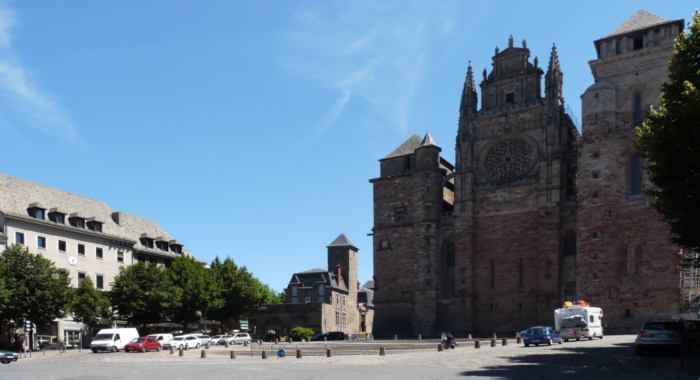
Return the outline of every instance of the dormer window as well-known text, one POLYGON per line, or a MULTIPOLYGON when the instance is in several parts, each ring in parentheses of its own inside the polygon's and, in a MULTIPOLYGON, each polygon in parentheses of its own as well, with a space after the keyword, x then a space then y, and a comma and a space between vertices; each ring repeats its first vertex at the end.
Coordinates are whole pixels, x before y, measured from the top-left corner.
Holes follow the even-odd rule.
POLYGON ((84 229, 85 227, 85 218, 81 217, 78 213, 71 213, 69 217, 69 224, 74 227, 84 229))
POLYGON ((142 233, 140 237, 140 243, 145 247, 153 249, 154 247, 154 239, 150 237, 145 233, 142 233))
POLYGON ((41 205, 42 204, 37 203, 34 203, 30 204, 27 210, 30 217, 43 220, 45 219, 46 208, 41 205))
POLYGON ((95 232, 102 232, 102 225, 103 223, 93 218, 88 219, 88 220, 86 224, 88 229, 95 232))
POLYGON ((155 244, 158 249, 162 251, 168 252, 169 250, 169 245, 167 241, 161 240, 156 240, 155 244))
POLYGON ((60 224, 65 224, 65 218, 66 214, 59 211, 55 208, 51 208, 53 209, 50 209, 48 214, 49 220, 55 223, 60 224))
POLYGON ((178 242, 176 240, 172 240, 169 242, 170 250, 175 253, 180 254, 182 253, 182 245, 178 242))

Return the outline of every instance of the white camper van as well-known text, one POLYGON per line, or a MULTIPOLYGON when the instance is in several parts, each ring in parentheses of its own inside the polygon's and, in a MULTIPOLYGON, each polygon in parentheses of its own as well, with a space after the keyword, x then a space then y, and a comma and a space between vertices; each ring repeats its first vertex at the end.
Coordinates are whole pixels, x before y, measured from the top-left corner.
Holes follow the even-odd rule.
POLYGON ((105 351, 115 352, 119 350, 123 350, 124 346, 132 340, 138 338, 139 334, 136 328, 113 328, 109 329, 101 329, 93 339, 91 343, 92 352, 105 351))
POLYGON ((566 341, 572 339, 579 340, 582 338, 587 338, 591 340, 595 337, 602 339, 604 335, 602 323, 603 313, 601 308, 587 306, 573 305, 572 306, 556 309, 554 313, 555 325, 555 330, 559 331, 562 338, 566 341))

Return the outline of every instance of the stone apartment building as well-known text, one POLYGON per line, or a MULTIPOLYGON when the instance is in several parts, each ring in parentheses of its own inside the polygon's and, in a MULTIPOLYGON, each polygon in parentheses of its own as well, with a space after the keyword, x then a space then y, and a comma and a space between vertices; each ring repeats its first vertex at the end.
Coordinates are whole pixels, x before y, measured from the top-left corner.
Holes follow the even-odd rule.
POLYGON ((563 76, 555 46, 551 50, 546 70, 531 56, 525 40, 517 47, 511 35, 506 50, 496 49, 490 71, 484 70, 480 84, 481 105, 479 109, 473 69, 468 66, 460 107, 454 165, 447 161, 430 135, 412 137, 380 161, 380 177, 371 180, 374 192, 375 336, 434 334, 442 331, 486 333, 517 331, 532 324, 552 324, 553 312, 564 300, 583 298, 604 309, 609 328, 625 332, 638 327, 641 318, 678 311, 679 289, 678 249, 670 243, 667 229, 643 192, 648 183, 634 149, 633 128, 648 105, 655 104, 666 72, 673 40, 683 29, 683 20, 668 21, 640 10, 610 35, 595 42, 598 58, 590 62, 596 82, 584 93, 582 136, 565 110, 562 92, 563 76))
POLYGON ((250 318, 250 324, 259 336, 273 329, 279 336, 286 336, 291 329, 298 326, 311 328, 318 332, 341 331, 347 334, 372 333, 374 309, 372 302, 372 286, 371 282, 361 287, 357 279, 357 262, 358 248, 341 233, 336 239, 327 246, 327 269, 313 269, 293 274, 285 291, 285 300, 283 304, 261 306, 250 318))
MULTIPOLYGON (((167 265, 179 255, 189 254, 181 243, 174 239, 151 220, 113 210, 104 202, 6 175, 0 175, 0 253, 9 245, 18 244, 25 246, 34 254, 40 254, 54 262, 57 267, 67 270, 75 287, 85 278, 89 277, 99 290, 109 290, 120 268, 140 261, 158 265, 167 265)), ((68 319, 54 321, 51 326, 37 326, 37 334, 57 336, 65 342, 73 342, 83 325, 68 319)))

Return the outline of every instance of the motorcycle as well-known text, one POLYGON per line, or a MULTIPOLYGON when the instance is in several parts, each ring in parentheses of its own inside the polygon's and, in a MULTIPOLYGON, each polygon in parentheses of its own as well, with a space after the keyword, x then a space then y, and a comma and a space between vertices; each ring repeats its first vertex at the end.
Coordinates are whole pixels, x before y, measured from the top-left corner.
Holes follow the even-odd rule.
POLYGON ((441 343, 444 349, 454 349, 457 344, 455 339, 453 335, 449 333, 442 333, 441 338, 441 343))

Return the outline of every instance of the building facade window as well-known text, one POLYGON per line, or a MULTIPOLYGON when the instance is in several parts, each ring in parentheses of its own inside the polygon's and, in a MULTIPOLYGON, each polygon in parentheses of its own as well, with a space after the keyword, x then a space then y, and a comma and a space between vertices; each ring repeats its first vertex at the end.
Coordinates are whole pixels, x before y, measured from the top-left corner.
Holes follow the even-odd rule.
POLYGON ((104 289, 104 276, 102 275, 96 275, 96 288, 100 290, 104 289))
POLYGON ((305 296, 304 299, 304 301, 306 304, 311 303, 311 297, 307 296, 305 296))
POLYGON ((31 208, 30 211, 30 216, 35 217, 33 218, 44 220, 45 218, 45 210, 40 208, 31 208))
POLYGON ((58 251, 62 252, 66 252, 66 241, 60 240, 58 242, 58 251))
POLYGON ((73 217, 68 219, 71 226, 84 229, 85 227, 85 221, 83 218, 77 217, 73 217))
POLYGON ((87 224, 88 229, 89 229, 95 232, 102 232, 102 223, 95 221, 89 221, 87 224))
POLYGON ((61 213, 55 212, 51 212, 53 213, 49 213, 49 220, 55 223, 60 224, 65 224, 65 215, 61 213))
POLYGON ((78 244, 77 247, 77 251, 78 255, 84 256, 85 254, 85 245, 83 244, 78 244))
POLYGON ((117 254, 117 262, 122 263, 124 262, 124 253, 122 251, 118 251, 117 254))
POLYGON ((15 235, 15 243, 20 245, 24 245, 24 234, 20 232, 16 232, 15 235))
POLYGON ((86 273, 84 272, 78 272, 78 286, 80 286, 86 277, 86 273))
POLYGON ((103 259, 103 249, 99 247, 97 247, 96 250, 96 258, 101 259, 103 259))
POLYGON ((297 304, 298 302, 298 287, 294 286, 292 286, 291 291, 291 300, 292 304, 297 304))
POLYGON ((45 249, 46 247, 46 238, 43 236, 38 236, 37 239, 37 247, 41 249, 45 249))

